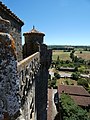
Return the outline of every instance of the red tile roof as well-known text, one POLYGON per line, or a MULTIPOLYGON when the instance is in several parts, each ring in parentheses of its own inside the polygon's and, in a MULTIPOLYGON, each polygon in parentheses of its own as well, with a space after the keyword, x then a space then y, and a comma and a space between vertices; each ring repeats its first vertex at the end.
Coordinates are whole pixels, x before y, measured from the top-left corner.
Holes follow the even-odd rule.
POLYGON ((81 106, 86 106, 90 105, 90 97, 80 96, 70 95, 71 97, 75 102, 76 103, 81 106))
POLYGON ((41 32, 38 31, 38 29, 37 31, 33 25, 33 29, 29 32, 24 33, 23 35, 30 34, 39 34, 45 36, 45 34, 41 32))
POLYGON ((58 93, 62 93, 63 92, 67 93, 71 95, 80 95, 83 96, 81 95, 86 96, 90 96, 90 94, 82 87, 84 86, 80 86, 66 85, 59 85, 58 89, 58 93))
POLYGON ((75 102, 77 104, 81 106, 89 106, 90 104, 90 94, 81 86, 65 85, 59 85, 58 90, 59 95, 63 92, 69 94, 71 97, 75 102))

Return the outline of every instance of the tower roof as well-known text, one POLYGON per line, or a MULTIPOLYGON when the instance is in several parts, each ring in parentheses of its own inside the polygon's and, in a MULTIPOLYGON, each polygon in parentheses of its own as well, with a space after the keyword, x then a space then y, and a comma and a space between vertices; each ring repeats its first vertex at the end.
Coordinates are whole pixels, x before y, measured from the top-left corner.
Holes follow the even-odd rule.
POLYGON ((34 25, 33 27, 30 31, 23 34, 23 35, 30 34, 39 34, 45 36, 45 34, 41 32, 40 32, 34 28, 36 27, 34 25))

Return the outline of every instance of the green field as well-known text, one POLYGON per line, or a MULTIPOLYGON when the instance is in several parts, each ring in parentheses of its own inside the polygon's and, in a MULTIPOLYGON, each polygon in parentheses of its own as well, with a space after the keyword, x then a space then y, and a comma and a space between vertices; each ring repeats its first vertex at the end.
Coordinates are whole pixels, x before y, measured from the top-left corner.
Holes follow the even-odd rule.
POLYGON ((68 56, 70 56, 70 52, 63 52, 63 50, 53 50, 52 56, 52 60, 57 60, 58 55, 61 61, 62 60, 70 60, 72 59, 68 56))
POLYGON ((81 51, 76 51, 75 54, 76 55, 79 57, 80 57, 86 60, 90 60, 90 51, 82 51, 82 53, 79 52, 81 51))
MULTIPOLYGON (((60 59, 61 60, 71 60, 70 56, 70 52, 65 52, 62 50, 53 50, 52 55, 52 60, 57 60, 58 55, 60 59)), ((75 50, 75 55, 82 58, 86 60, 90 60, 90 51, 82 51, 82 52, 81 54, 79 50, 77 50, 76 52, 75 50)))

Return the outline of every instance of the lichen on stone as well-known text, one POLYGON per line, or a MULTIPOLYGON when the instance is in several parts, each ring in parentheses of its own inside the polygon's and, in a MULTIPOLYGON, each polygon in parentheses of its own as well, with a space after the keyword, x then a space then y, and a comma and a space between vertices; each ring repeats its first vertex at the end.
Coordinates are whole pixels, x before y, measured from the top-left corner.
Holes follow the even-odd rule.
POLYGON ((18 111, 20 107, 19 100, 17 94, 18 90, 17 92, 19 86, 17 85, 17 81, 19 81, 19 78, 17 72, 17 64, 15 50, 15 45, 14 41, 12 37, 9 33, 6 33, 7 30, 5 32, 1 30, 3 30, 8 28, 4 26, 8 26, 6 21, 3 22, 3 18, 1 21, 0 19, 0 27, 1 27, 3 28, 0 28, 0 119, 1 120, 5 117, 4 114, 5 113, 7 113, 7 115, 12 116, 18 111), (6 23, 2 25, 1 25, 2 23, 6 23))

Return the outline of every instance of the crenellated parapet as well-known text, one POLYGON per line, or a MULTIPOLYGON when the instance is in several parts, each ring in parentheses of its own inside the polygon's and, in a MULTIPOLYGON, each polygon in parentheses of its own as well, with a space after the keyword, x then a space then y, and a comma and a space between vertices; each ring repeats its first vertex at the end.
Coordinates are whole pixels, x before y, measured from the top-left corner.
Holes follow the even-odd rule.
POLYGON ((40 65, 40 54, 41 53, 37 52, 32 55, 19 62, 17 67, 19 76, 20 83, 19 86, 19 94, 21 101, 21 117, 23 117, 23 119, 28 120, 31 118, 34 118, 35 116, 35 85, 36 77, 39 71, 40 65))

